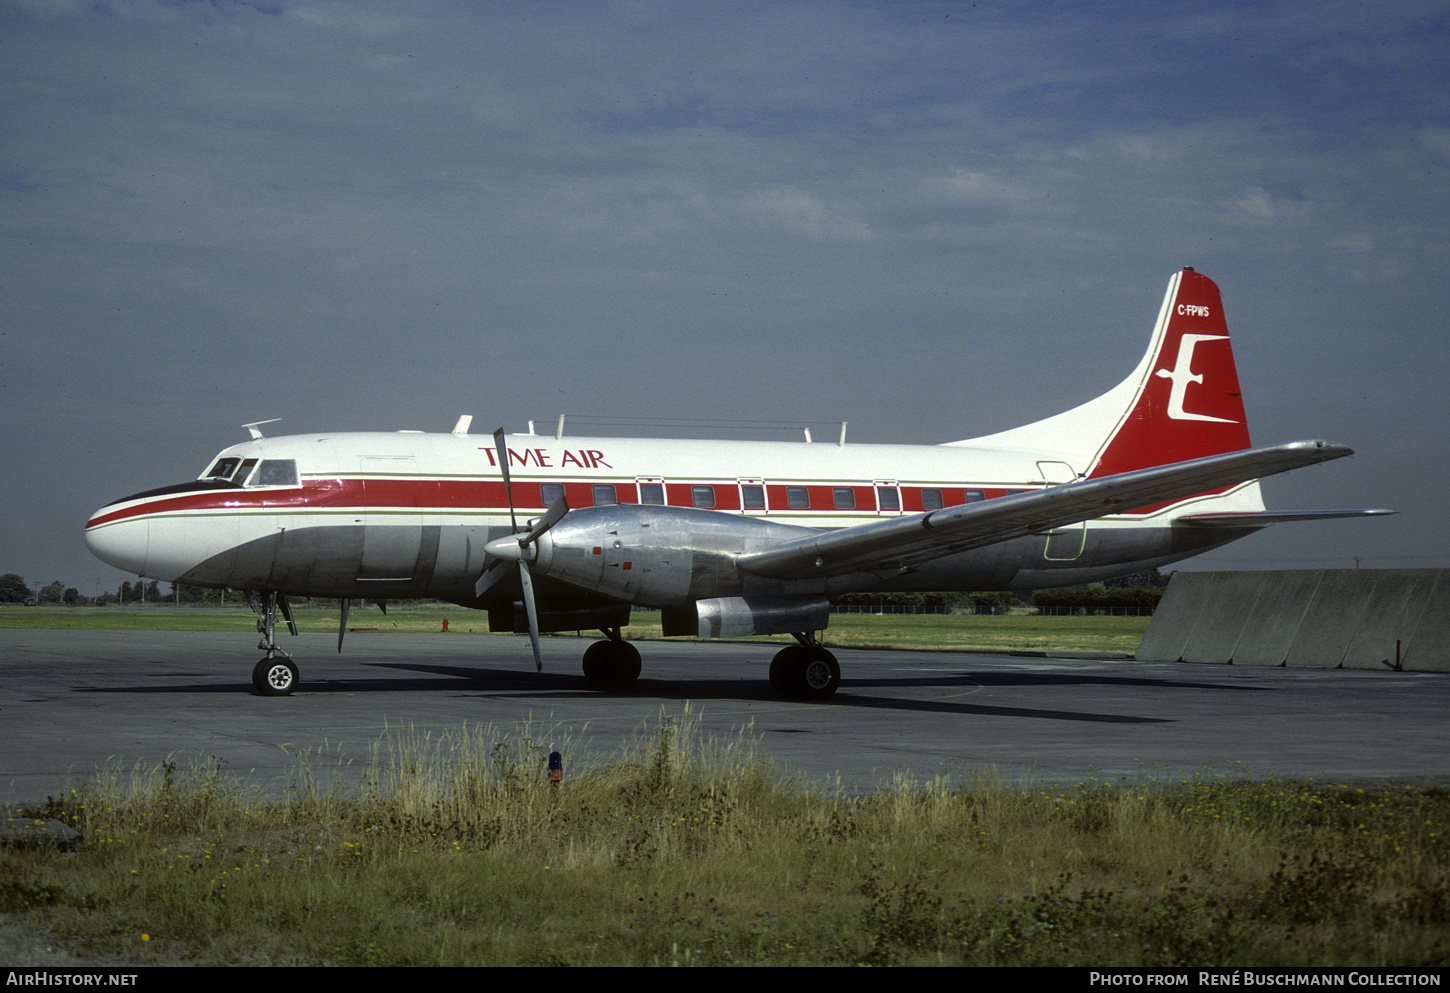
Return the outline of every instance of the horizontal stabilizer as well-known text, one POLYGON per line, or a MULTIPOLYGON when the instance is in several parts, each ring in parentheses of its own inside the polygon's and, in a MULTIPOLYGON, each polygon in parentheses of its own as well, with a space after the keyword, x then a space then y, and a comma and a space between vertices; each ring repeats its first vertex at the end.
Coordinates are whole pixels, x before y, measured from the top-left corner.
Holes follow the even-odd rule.
POLYGON ((905 569, 928 560, 1138 508, 1168 503, 1267 476, 1351 455, 1352 449, 1319 441, 1302 441, 1267 448, 1244 450, 1106 476, 862 526, 802 536, 774 546, 738 556, 737 565, 745 572, 777 578, 798 579, 862 570, 905 569))
POLYGON ((1391 515, 1399 512, 1387 509, 1363 509, 1355 510, 1291 511, 1293 510, 1211 513, 1185 515, 1176 519, 1174 524, 1211 528, 1232 528, 1261 527, 1279 523, 1391 515))

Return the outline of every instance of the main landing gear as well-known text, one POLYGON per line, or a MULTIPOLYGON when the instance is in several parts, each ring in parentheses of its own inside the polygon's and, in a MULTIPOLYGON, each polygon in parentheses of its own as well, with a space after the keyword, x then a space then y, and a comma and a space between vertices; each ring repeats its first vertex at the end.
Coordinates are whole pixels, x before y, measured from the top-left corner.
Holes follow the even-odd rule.
POLYGON ((773 658, 770 668, 770 683, 776 694, 785 699, 815 701, 827 700, 835 693, 840 683, 840 667, 834 655, 829 651, 808 631, 793 634, 799 644, 784 648, 773 658))
MULTIPOLYGON (((777 695, 788 700, 822 701, 831 697, 840 685, 840 667, 834 655, 809 631, 793 634, 799 644, 786 647, 775 656, 770 667, 770 684, 777 695)), ((641 658, 638 649, 622 639, 620 628, 601 629, 608 638, 591 644, 583 655, 582 666, 588 684, 593 689, 607 691, 623 691, 633 686, 641 673, 641 658)))
POLYGON ((300 678, 298 668, 288 653, 282 650, 275 642, 275 624, 279 609, 292 635, 297 636, 297 628, 285 595, 274 592, 267 593, 260 603, 249 591, 245 597, 257 616, 257 630, 261 638, 258 647, 267 653, 255 666, 252 675, 252 684, 259 694, 266 696, 283 696, 291 694, 297 686, 300 678))
POLYGON ((584 654, 582 664, 585 677, 591 687, 600 690, 618 691, 630 688, 637 680, 641 671, 641 659, 639 651, 622 637, 620 627, 600 629, 608 638, 591 644, 584 654))

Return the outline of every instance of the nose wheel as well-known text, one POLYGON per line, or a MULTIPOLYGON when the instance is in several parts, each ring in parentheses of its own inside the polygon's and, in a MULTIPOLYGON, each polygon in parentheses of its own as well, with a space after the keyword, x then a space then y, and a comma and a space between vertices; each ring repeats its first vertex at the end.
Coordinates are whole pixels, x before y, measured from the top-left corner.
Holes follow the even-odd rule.
POLYGON ((255 665, 252 675, 252 684, 259 694, 266 696, 283 696, 291 694, 299 682, 299 669, 290 658, 264 658, 255 665))

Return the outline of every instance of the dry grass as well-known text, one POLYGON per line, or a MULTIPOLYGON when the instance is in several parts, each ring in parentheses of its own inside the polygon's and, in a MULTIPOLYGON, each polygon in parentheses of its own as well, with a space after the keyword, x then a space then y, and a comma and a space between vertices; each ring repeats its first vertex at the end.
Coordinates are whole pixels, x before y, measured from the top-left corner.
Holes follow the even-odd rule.
MULTIPOLYGON (((985 774, 966 781, 901 779, 875 797, 848 797, 807 789, 762 757, 748 729, 729 739, 702 739, 689 709, 644 726, 614 754, 572 769, 556 794, 544 776, 546 728, 513 736, 471 727, 437 736, 397 728, 380 740, 360 784, 333 778, 334 756, 303 755, 289 797, 267 797, 231 776, 219 761, 111 771, 67 789, 39 812, 75 824, 87 838, 81 851, 11 850, 0 856, 0 925, 65 949, 71 964, 728 964, 1395 965, 1444 964, 1450 930, 1450 873, 1443 845, 1450 809, 1445 794, 1412 789, 1363 791, 1323 784, 1264 781, 1099 782, 1061 788, 1007 789, 985 774)), ((12 965, 27 964, 31 943, 2 949, 12 965)))

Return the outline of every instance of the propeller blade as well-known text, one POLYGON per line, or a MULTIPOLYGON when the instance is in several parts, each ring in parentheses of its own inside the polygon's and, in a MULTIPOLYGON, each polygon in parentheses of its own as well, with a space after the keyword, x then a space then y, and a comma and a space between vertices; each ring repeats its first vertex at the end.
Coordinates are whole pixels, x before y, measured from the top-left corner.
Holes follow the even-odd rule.
MULTIPOLYGON (((538 616, 529 566, 523 551, 565 516, 569 509, 566 500, 561 496, 542 518, 535 522, 523 536, 517 538, 517 548, 502 552, 492 541, 484 547, 500 558, 488 564, 475 584, 475 595, 479 596, 496 583, 502 574, 489 577, 495 563, 504 557, 518 560, 519 575, 531 643, 537 671, 542 672, 542 659, 539 637, 538 616)), ((498 463, 502 476, 509 505, 511 528, 516 537, 519 533, 509 470, 509 460, 504 431, 501 427, 494 432, 498 463)), ((503 545, 503 539, 496 539, 499 545, 503 545)))
POLYGON ((555 525, 568 513, 569 509, 566 498, 562 496, 548 510, 544 516, 533 523, 532 527, 524 538, 520 539, 520 545, 525 547, 536 540, 555 525))
POLYGON ((346 630, 350 605, 350 598, 341 598, 340 605, 341 610, 338 637, 338 652, 341 653, 342 649, 343 641, 346 630))
POLYGON ((493 434, 495 442, 499 467, 502 475, 510 513, 511 528, 514 533, 519 531, 514 509, 514 501, 512 493, 508 454, 505 443, 504 429, 500 427, 493 434))
POLYGON ((477 580, 474 588, 475 596, 480 598, 506 575, 506 571, 498 568, 503 563, 503 559, 490 557, 490 559, 477 580))
POLYGON ((519 566, 519 573, 532 648, 536 664, 536 672, 542 672, 542 661, 539 637, 538 619, 531 578, 527 564, 520 559, 519 566))

